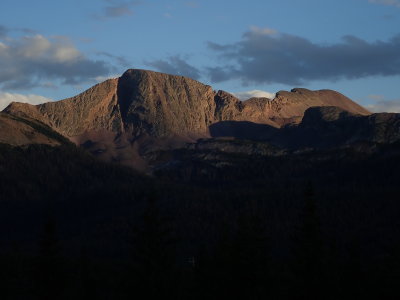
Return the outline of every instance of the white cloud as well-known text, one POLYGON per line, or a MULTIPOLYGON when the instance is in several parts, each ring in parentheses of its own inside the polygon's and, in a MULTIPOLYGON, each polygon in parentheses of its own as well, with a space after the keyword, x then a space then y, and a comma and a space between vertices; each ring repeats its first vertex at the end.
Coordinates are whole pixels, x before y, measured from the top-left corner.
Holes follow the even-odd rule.
POLYGON ((400 1, 398 0, 369 0, 370 3, 379 4, 388 6, 392 6, 400 8, 400 1))
POLYGON ((81 53, 75 48, 71 46, 63 46, 65 47, 60 47, 56 49, 55 48, 54 57, 60 62, 65 62, 77 60, 81 55, 81 53))
POLYGON ((3 56, 9 55, 11 58, 16 57, 27 60, 34 60, 47 59, 57 63, 69 62, 70 63, 83 58, 83 56, 69 41, 66 37, 60 38, 59 37, 51 40, 39 34, 32 36, 25 36, 18 40, 11 40, 8 46, 6 45, 0 49, 0 55, 3 56))
POLYGON ((64 83, 69 84, 74 84, 87 81, 96 76, 104 76, 110 73, 111 66, 103 60, 93 60, 87 57, 75 47, 68 37, 56 37, 48 38, 38 34, 25 36, 19 38, 15 38, 7 37, 0 45, 0 85, 5 89, 25 89, 42 85, 42 81, 49 81, 60 80, 64 83))
POLYGON ((36 95, 32 94, 26 95, 14 93, 0 92, 0 110, 2 110, 8 105, 12 102, 18 102, 27 103, 35 105, 51 101, 53 100, 39 95, 36 95))
POLYGON ((272 99, 275 97, 275 93, 272 93, 260 90, 249 90, 251 91, 246 91, 234 93, 232 93, 233 95, 241 100, 245 100, 249 99, 253 97, 262 97, 272 99))
POLYGON ((367 105, 366 108, 372 112, 387 112, 400 113, 400 99, 398 100, 380 100, 373 104, 367 105))

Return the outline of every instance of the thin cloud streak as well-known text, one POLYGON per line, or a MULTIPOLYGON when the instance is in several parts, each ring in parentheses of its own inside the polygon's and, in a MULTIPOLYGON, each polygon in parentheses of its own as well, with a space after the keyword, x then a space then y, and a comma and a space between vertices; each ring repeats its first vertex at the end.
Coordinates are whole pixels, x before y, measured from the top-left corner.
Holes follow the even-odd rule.
POLYGON ((165 59, 156 60, 152 61, 145 61, 144 63, 149 66, 154 68, 161 72, 176 75, 186 76, 197 80, 201 78, 201 72, 195 67, 189 64, 185 58, 179 55, 174 55, 176 56, 171 56, 165 59))
POLYGON ((104 0, 109 4, 103 8, 101 12, 102 13, 96 14, 94 16, 95 18, 101 20, 109 19, 118 18, 126 16, 130 16, 134 14, 134 12, 133 7, 140 4, 140 1, 136 1, 134 0, 130 1, 110 0, 104 0))
POLYGON ((383 112, 400 113, 400 99, 390 100, 385 100, 385 97, 382 95, 369 95, 369 98, 375 101, 375 102, 366 106, 366 108, 372 112, 383 112))
POLYGON ((132 64, 126 57, 122 56, 114 55, 110 53, 102 51, 96 53, 101 56, 107 57, 113 60, 119 65, 123 67, 130 67, 132 64))
POLYGON ((388 6, 393 6, 399 8, 400 8, 400 1, 398 0, 369 0, 369 3, 376 4, 378 4, 388 6))

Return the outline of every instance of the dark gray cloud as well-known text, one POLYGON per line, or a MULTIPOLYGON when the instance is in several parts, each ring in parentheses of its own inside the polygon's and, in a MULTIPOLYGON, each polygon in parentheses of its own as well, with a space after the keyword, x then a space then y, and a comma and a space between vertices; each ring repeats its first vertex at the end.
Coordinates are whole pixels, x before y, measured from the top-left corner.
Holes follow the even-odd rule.
POLYGON ((146 61, 145 64, 158 70, 158 71, 170 74, 185 76, 198 80, 201 76, 200 71, 196 68, 187 63, 186 59, 178 55, 174 56, 171 56, 166 59, 162 60, 146 61))
POLYGON ((93 80, 98 76, 110 74, 114 70, 109 64, 101 60, 93 60, 87 57, 82 53, 71 43, 64 37, 49 39, 41 35, 33 35, 15 39, 9 37, 6 41, 0 42, 0 87, 7 89, 25 89, 38 86, 43 86, 43 82, 57 80, 67 84, 76 84, 93 80))
POLYGON ((353 79, 378 75, 383 76, 400 75, 400 34, 387 41, 368 42, 354 36, 344 36, 340 42, 333 44, 316 44, 305 38, 293 35, 277 33, 271 29, 253 28, 245 33, 240 41, 232 44, 221 44, 209 42, 207 47, 214 52, 223 63, 218 66, 207 68, 208 75, 213 82, 218 82, 233 79, 240 79, 244 84, 251 83, 279 83, 295 85, 314 80, 326 80, 333 81, 344 78, 353 79))

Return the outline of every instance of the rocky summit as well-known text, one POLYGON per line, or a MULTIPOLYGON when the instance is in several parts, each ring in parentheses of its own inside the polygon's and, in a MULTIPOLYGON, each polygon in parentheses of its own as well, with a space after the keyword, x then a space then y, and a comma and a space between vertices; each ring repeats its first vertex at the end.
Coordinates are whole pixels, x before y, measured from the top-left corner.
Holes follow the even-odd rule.
POLYGON ((275 128, 280 128, 299 124, 308 108, 317 107, 334 106, 354 115, 370 115, 368 111, 340 93, 329 90, 312 91, 300 88, 293 89, 289 92, 279 91, 274 99, 262 98, 252 98, 242 102, 233 95, 224 91, 214 91, 212 87, 189 78, 145 70, 129 69, 120 78, 110 79, 97 85, 74 97, 59 101, 36 105, 12 102, 3 112, 16 117, 31 119, 46 125, 75 143, 84 147, 104 159, 130 165, 144 171, 147 167, 146 155, 155 151, 180 147, 189 142, 194 142, 200 138, 211 138, 219 123, 228 121, 239 122, 249 122, 275 128))

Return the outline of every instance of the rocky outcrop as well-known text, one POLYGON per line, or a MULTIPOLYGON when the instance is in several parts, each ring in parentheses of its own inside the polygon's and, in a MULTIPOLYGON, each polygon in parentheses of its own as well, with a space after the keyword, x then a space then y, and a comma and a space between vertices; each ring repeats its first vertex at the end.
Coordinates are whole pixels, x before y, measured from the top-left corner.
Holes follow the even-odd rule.
POLYGON ((337 107, 312 107, 307 110, 301 123, 297 126, 281 130, 275 137, 277 143, 283 147, 295 149, 306 148, 332 148, 346 146, 350 146, 356 143, 362 142, 384 144, 388 144, 400 141, 400 114, 390 113, 379 113, 366 116, 351 113, 337 107))
POLYGON ((169 136, 182 136, 194 134, 207 134, 208 126, 215 121, 214 116, 215 108, 214 93, 211 87, 186 77, 169 75, 161 73, 141 70, 127 70, 119 80, 118 87, 118 100, 126 132, 130 131, 137 135, 144 133, 154 137, 169 136))
POLYGON ((336 106, 327 106, 323 107, 312 107, 306 110, 300 125, 302 127, 312 126, 311 127, 335 121, 349 117, 354 117, 361 116, 342 109, 336 106))

